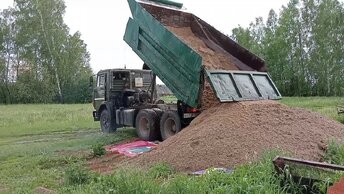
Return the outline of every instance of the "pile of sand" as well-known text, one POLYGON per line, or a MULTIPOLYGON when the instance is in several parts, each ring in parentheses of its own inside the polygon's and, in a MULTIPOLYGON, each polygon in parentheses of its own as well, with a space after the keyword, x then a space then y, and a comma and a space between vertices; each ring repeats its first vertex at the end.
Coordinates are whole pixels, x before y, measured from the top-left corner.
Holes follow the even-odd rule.
POLYGON ((181 39, 188 45, 194 49, 197 53, 201 55, 203 60, 203 64, 205 68, 210 70, 214 69, 221 70, 239 70, 237 66, 235 64, 236 58, 228 53, 218 52, 216 52, 207 47, 207 46, 202 39, 196 36, 192 31, 190 27, 177 28, 173 27, 168 27, 175 35, 181 39))
POLYGON ((136 160, 141 164, 152 164, 163 161, 169 163, 174 166, 177 170, 189 172, 214 167, 233 167, 256 160, 266 150, 278 150, 290 153, 292 156, 304 159, 319 161, 322 157, 326 144, 329 140, 334 139, 338 140, 344 137, 344 125, 324 117, 317 113, 314 113, 303 109, 291 108, 274 101, 255 101, 253 102, 227 103, 219 105, 204 111, 186 128, 176 135, 161 143, 156 150, 141 156, 136 160))
MULTIPOLYGON (((327 142, 332 139, 341 140, 344 138, 344 125, 324 117, 316 113, 301 109, 288 107, 274 101, 262 101, 231 103, 220 103, 215 96, 213 91, 207 82, 203 91, 202 106, 205 110, 186 128, 176 135, 161 143, 156 150, 138 157, 133 161, 141 164, 148 165, 163 161, 172 164, 178 171, 194 171, 214 167, 232 167, 256 160, 265 150, 278 150, 290 153, 292 156, 304 159, 315 160, 321 160, 327 142)), ((189 45, 203 57, 203 65, 208 69, 238 70, 235 64, 236 59, 229 54, 215 52, 207 47, 205 43, 199 38, 193 34, 190 28, 177 28, 169 27, 176 35, 189 45)))
MULTIPOLYGON (((178 37, 197 52, 197 53, 201 55, 203 60, 203 65, 206 69, 211 70, 239 70, 237 66, 235 65, 235 61, 239 61, 236 58, 228 53, 216 52, 207 47, 203 40, 196 36, 192 31, 190 27, 177 28, 168 26, 168 28, 178 37)), ((202 102, 202 109, 207 109, 214 106, 218 105, 219 103, 207 79, 205 79, 202 102)))

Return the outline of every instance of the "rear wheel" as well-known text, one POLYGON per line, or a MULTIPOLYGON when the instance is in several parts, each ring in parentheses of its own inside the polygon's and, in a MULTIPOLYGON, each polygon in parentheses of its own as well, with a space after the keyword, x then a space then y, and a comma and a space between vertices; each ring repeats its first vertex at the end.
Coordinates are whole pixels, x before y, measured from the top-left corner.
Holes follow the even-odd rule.
POLYGON ((142 111, 141 109, 136 118, 136 123, 135 123, 137 135, 143 140, 148 141, 153 141, 158 139, 159 137, 159 129, 157 119, 158 121, 158 116, 156 112, 152 110, 148 109, 143 109, 142 111))
POLYGON ((173 111, 168 111, 163 113, 160 123, 160 127, 161 135, 162 139, 165 140, 179 132, 181 129, 181 123, 180 118, 177 112, 173 111))
POLYGON ((113 133, 117 130, 115 120, 114 117, 113 119, 110 113, 107 109, 103 109, 101 113, 100 118, 101 131, 104 133, 113 133))

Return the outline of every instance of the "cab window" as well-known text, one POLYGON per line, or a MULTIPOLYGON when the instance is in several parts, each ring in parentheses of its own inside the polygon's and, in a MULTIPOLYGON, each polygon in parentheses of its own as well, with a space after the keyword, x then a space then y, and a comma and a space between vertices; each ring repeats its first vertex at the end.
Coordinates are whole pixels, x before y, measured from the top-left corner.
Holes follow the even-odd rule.
POLYGON ((97 87, 104 87, 105 83, 105 75, 99 75, 97 81, 97 87))

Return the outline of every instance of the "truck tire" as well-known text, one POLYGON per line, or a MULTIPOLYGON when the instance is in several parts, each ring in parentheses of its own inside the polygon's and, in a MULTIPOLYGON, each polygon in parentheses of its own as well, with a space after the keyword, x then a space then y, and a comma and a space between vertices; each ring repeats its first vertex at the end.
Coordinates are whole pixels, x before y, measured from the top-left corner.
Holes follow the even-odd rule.
POLYGON ((105 108, 106 109, 103 109, 101 113, 100 118, 101 131, 104 133, 114 133, 116 131, 117 127, 116 128, 116 123, 115 119, 111 116, 110 112, 105 108))
POLYGON ((177 112, 175 111, 167 111, 165 112, 164 112, 160 121, 160 129, 162 140, 165 140, 174 135, 178 133, 181 129, 181 121, 179 116, 177 112))
POLYGON ((142 140, 149 141, 153 141, 158 139, 159 137, 158 114, 157 116, 156 112, 150 109, 143 109, 142 111, 141 109, 136 117, 136 120, 135 124, 137 134, 142 140))

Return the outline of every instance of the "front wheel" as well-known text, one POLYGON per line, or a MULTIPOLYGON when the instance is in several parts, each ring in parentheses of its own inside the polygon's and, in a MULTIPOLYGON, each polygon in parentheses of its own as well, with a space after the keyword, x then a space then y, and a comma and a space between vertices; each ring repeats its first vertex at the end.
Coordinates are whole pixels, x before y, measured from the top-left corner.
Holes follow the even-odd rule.
POLYGON ((106 109, 105 109, 101 111, 100 119, 101 131, 104 133, 113 133, 115 132, 117 128, 116 127, 115 119, 111 116, 110 112, 106 109))
POLYGON ((177 112, 175 111, 168 111, 163 113, 160 123, 160 127, 161 135, 162 139, 165 140, 174 135, 178 133, 181 129, 181 121, 179 116, 177 112))

